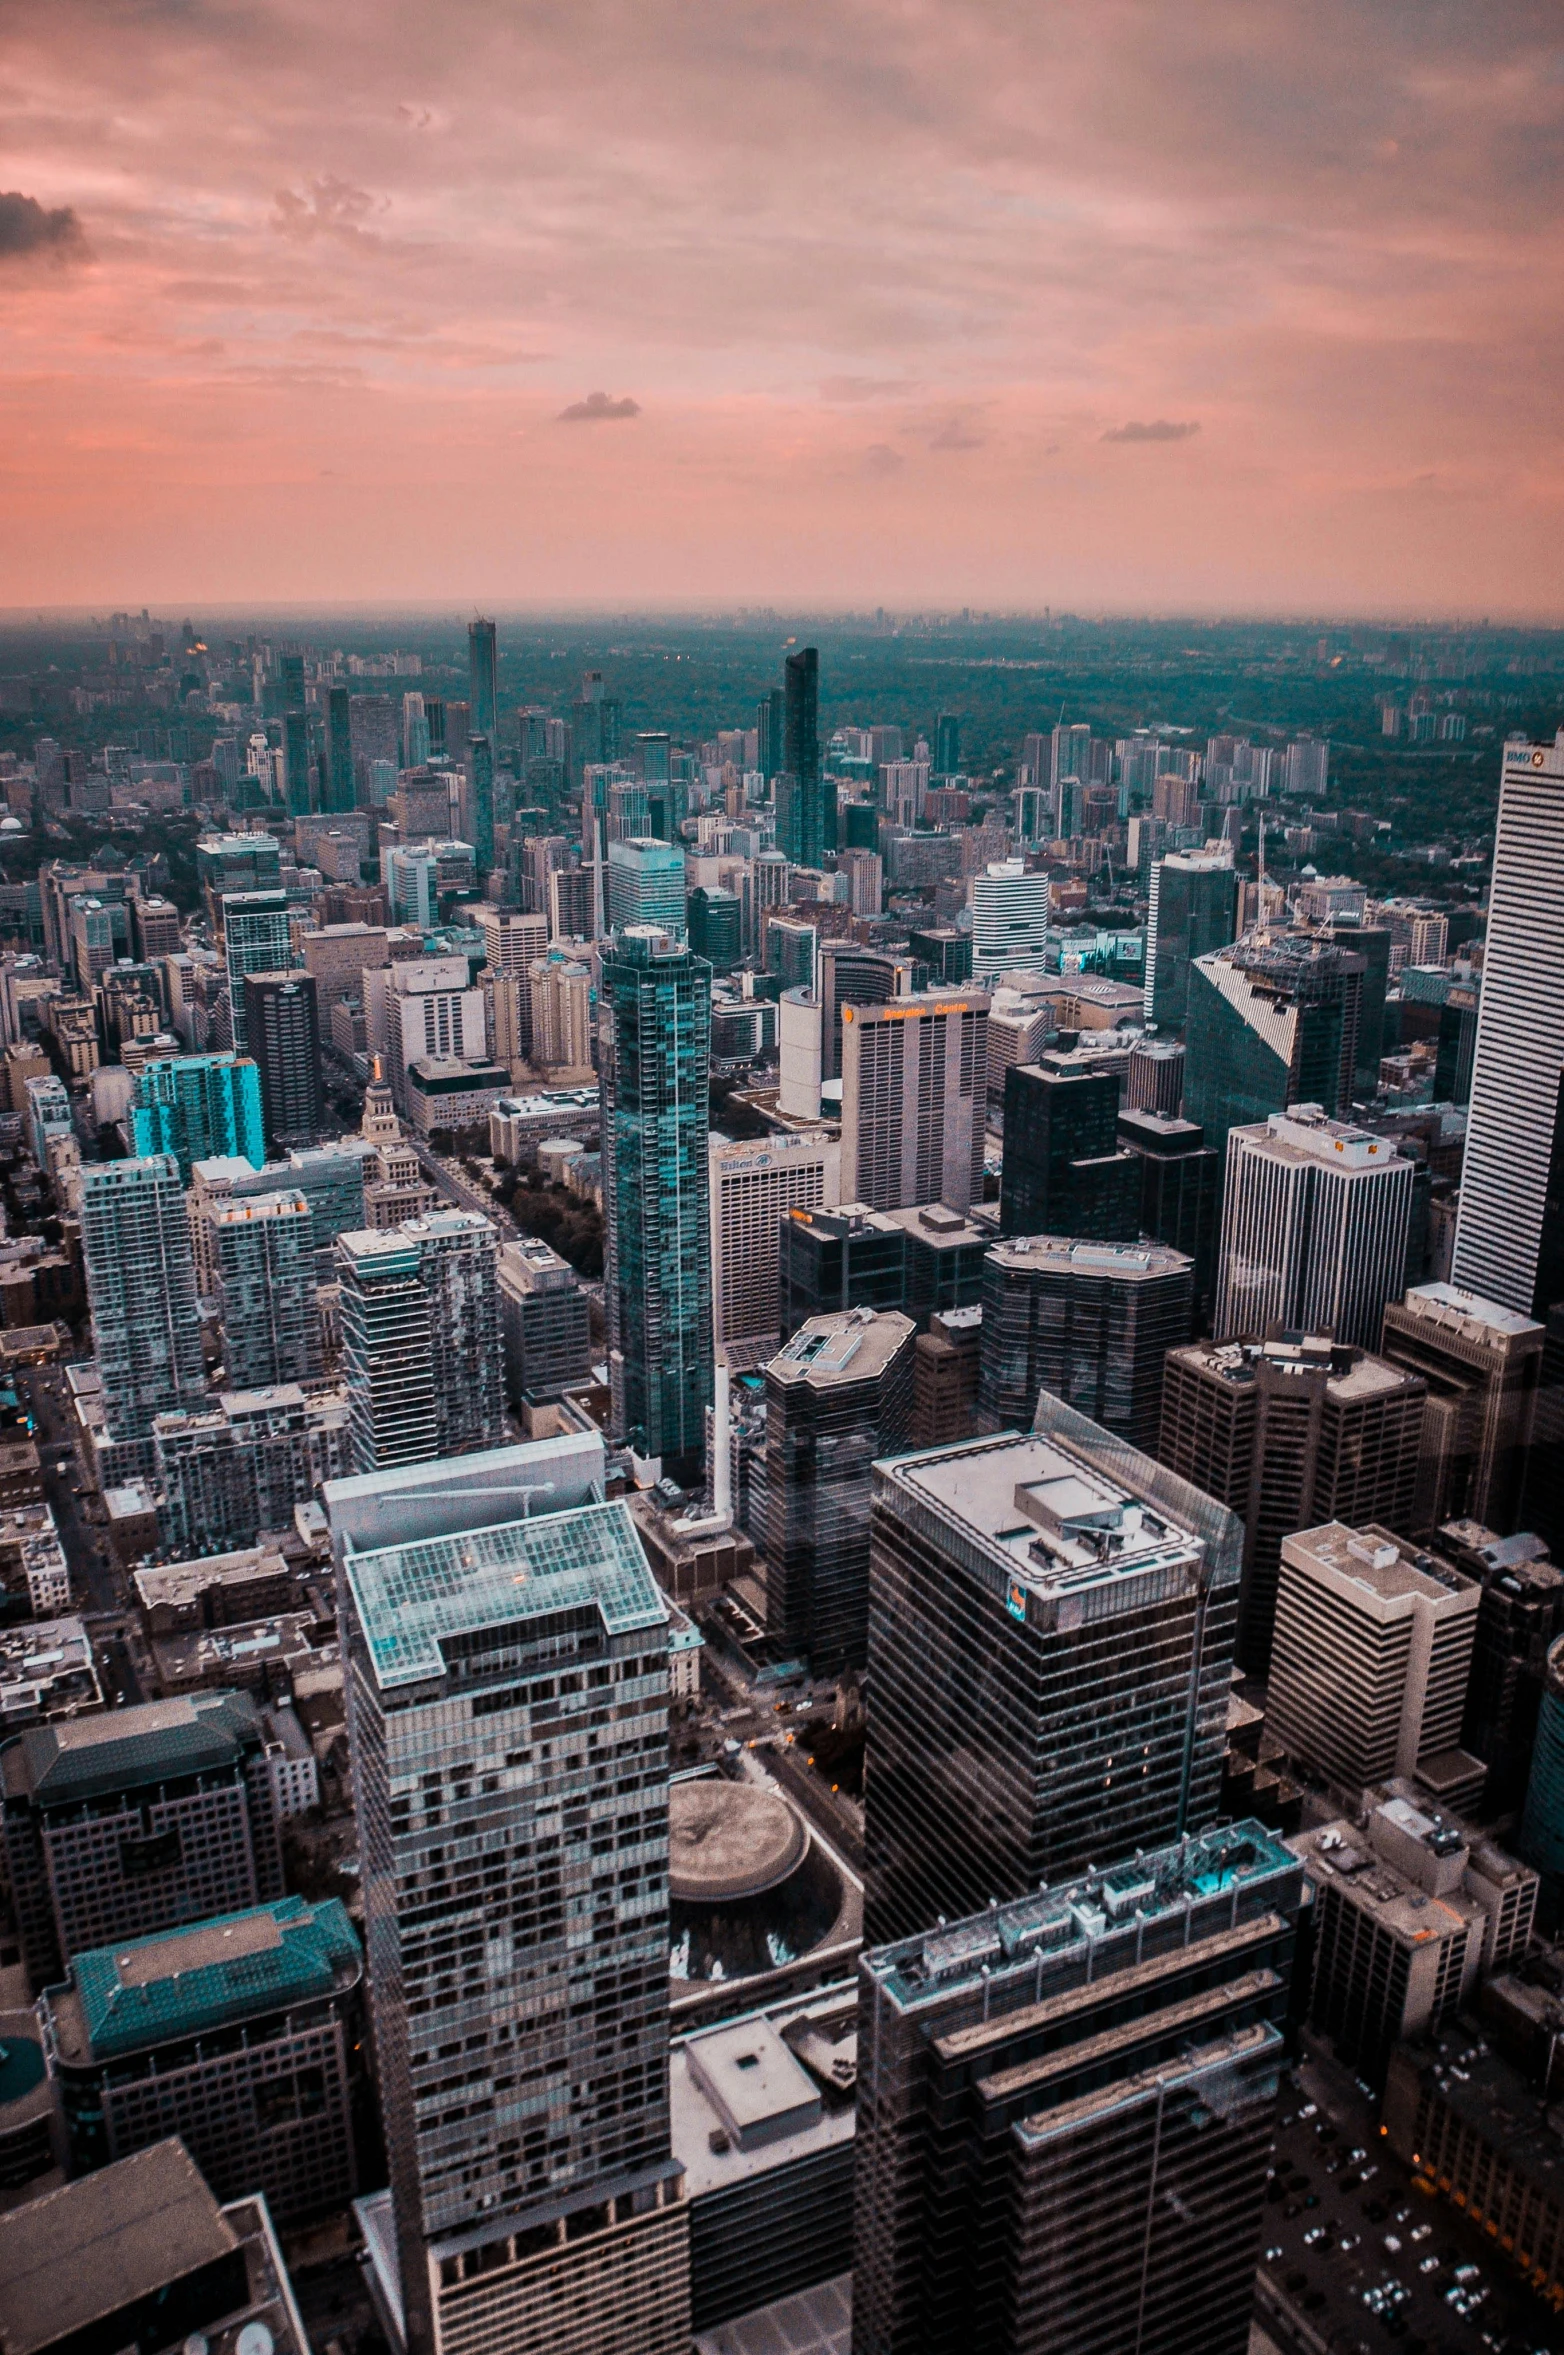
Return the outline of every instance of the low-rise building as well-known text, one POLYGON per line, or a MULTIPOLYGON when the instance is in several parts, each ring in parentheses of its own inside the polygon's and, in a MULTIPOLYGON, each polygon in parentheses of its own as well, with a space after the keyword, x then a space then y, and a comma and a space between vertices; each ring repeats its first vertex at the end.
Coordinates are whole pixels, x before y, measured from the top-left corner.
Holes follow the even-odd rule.
POLYGON ((105 1702, 86 1629, 79 1618, 66 1617, 0 1628, 0 1740, 47 1722, 78 1719, 104 1710, 105 1702))
POLYGON ((595 1141, 601 1133, 599 1092, 594 1086, 519 1095, 507 1093, 492 1106, 489 1115, 490 1152, 495 1161, 511 1165, 533 1162, 539 1144, 553 1136, 571 1136, 586 1144, 595 1141))
POLYGON ((0 1514, 0 1588, 19 1605, 25 1596, 25 1607, 16 1613, 36 1619, 55 1618, 69 1612, 71 1599, 69 1567, 51 1507, 45 1502, 14 1505, 0 1514))
POLYGON ((589 1377, 591 1361, 589 1301, 569 1263, 540 1238, 525 1237, 503 1245, 498 1257, 497 1274, 507 1390, 513 1404, 520 1407, 524 1400, 540 1403, 559 1397, 566 1388, 589 1377))
POLYGON ((231 1626, 288 1610, 300 1602, 298 1586, 285 1558, 271 1547, 255 1547, 137 1570, 131 1581, 148 1635, 155 1638, 197 1630, 231 1626))
POLYGON ((65 1981, 45 1990, 38 2006, 51 2065, 60 2082, 72 2172, 81 2176, 177 2132, 218 2198, 260 2191, 279 2222, 339 2208, 357 2189, 351 2117, 351 2064, 362 1951, 342 1904, 290 1898, 72 1957, 65 1981))
POLYGON ((451 1055, 417 1059, 405 1072, 404 1083, 408 1117, 414 1132, 427 1138, 440 1129, 459 1130, 487 1123, 494 1106, 512 1085, 509 1066, 497 1063, 470 1063, 451 1055))
POLYGON ((158 1684, 164 1696, 226 1690, 248 1691, 259 1698, 290 1689, 295 1669, 315 1667, 337 1658, 333 1632, 307 1609, 235 1625, 199 1629, 157 1637, 150 1645, 158 1684))

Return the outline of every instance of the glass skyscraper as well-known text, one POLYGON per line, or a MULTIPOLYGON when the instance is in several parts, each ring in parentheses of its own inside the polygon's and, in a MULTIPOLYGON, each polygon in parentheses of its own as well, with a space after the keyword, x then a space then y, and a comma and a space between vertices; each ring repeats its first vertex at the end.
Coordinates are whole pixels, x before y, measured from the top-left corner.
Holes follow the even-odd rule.
POLYGON ((132 1111, 135 1151, 141 1157, 166 1153, 177 1161, 181 1184, 190 1185, 193 1162, 214 1157, 240 1157, 259 1170, 265 1159, 260 1078, 255 1061, 227 1053, 162 1058, 147 1063, 136 1079, 132 1111))
POLYGON ((603 963, 602 1164, 606 1229, 605 1283, 615 1436, 686 1484, 700 1481, 704 1468, 705 1414, 714 1387, 708 1161, 711 968, 670 935, 652 926, 632 926, 618 935, 603 963))
POLYGON ((177 1162, 168 1154, 155 1155, 82 1168, 79 1180, 81 1238, 94 1348, 111 1430, 116 1437, 139 1438, 150 1432, 155 1415, 205 1404, 205 1377, 191 1237, 177 1162))
POLYGON ((244 1054, 247 1044, 244 976, 251 973, 273 973, 296 963, 293 948, 290 905, 284 890, 275 890, 224 894, 221 903, 233 1044, 236 1051, 244 1054))
POLYGON ((1194 958, 1229 946, 1235 937, 1237 883, 1232 861, 1202 853, 1181 853, 1161 858, 1152 864, 1146 939, 1145 1019, 1160 1031, 1183 1031, 1188 1009, 1190 966, 1194 958))
POLYGON ((493 619, 476 618, 469 625, 469 727, 472 735, 488 737, 492 744, 497 728, 497 632, 493 619))
POLYGON ((826 852, 835 850, 837 841, 835 780, 822 774, 818 718, 818 651, 805 646, 787 657, 784 668, 784 737, 782 769, 777 782, 777 846, 793 864, 818 869, 826 852))
POLYGON ((336 1274, 341 1287, 342 1347, 356 1465, 363 1472, 492 1448, 504 1438, 503 1357, 499 1313, 496 1229, 481 1213, 442 1209, 389 1230, 346 1232, 336 1242, 336 1274))
POLYGON ((1228 1131, 1235 1126, 1256 1124, 1297 1104, 1314 1104, 1333 1117, 1350 1093, 1356 1065, 1364 958, 1308 935, 1255 935, 1231 948, 1195 958, 1190 964, 1184 1102, 1185 1115, 1204 1129, 1206 1146, 1225 1155, 1228 1131))

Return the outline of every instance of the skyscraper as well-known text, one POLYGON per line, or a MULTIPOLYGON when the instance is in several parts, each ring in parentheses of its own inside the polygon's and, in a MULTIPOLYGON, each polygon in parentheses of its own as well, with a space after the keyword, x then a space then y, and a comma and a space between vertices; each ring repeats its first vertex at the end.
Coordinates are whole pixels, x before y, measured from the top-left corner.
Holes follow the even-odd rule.
POLYGON ((854 1309, 809 1319, 765 1367, 767 1632, 793 1656, 805 1658, 816 1677, 838 1676, 864 1667, 868 1644, 871 1480, 876 1459, 898 1453, 906 1443, 911 1418, 914 1324, 899 1312, 854 1309))
POLYGON ((1216 1274, 1222 1170, 1220 1156, 1205 1146, 1199 1125, 1163 1111, 1125 1106, 1116 1116, 1119 1147, 1138 1158, 1141 1179, 1140 1232, 1191 1256, 1194 1264, 1194 1305, 1198 1329, 1203 1329, 1211 1314, 1216 1274))
POLYGON ((868 1671, 873 1695, 866 1778, 866 1939, 876 1943, 1087 1869, 1091 1860, 1175 1838, 1216 1811, 1242 1535, 1231 1513, 1044 1393, 1035 1430, 883 1463, 875 1469, 868 1671))
POLYGON ((1145 1019, 1160 1031, 1183 1031, 1188 1011, 1190 966, 1195 958, 1227 947, 1235 938, 1236 878, 1231 859, 1200 853, 1175 853, 1156 860, 1151 866, 1145 961, 1145 1019))
POLYGON ((148 1061, 137 1075, 132 1110, 135 1150, 140 1157, 167 1153, 177 1161, 182 1184, 190 1184, 193 1162, 215 1156, 242 1157, 258 1169, 266 1159, 260 1081, 255 1061, 225 1053, 160 1058, 148 1061))
POLYGON ((757 768, 769 784, 785 763, 784 700, 782 690, 774 687, 760 697, 757 707, 757 768))
POLYGON ((1108 1245, 1045 1235, 1010 1238, 985 1255, 978 1405, 980 1429, 1028 1428, 1036 1414, 1039 1391, 1044 1390, 1149 1454, 1157 1444, 1165 1354, 1187 1342, 1192 1322, 1193 1263, 1181 1252, 1154 1245, 1108 1245))
POLYGON ((1137 1159, 1119 1148, 1117 1128, 1119 1087, 1112 1073, 1058 1072, 1036 1065, 1012 1065, 1006 1073, 1001 1222, 1005 1234, 1052 1235, 1105 1242, 1133 1242, 1140 1232, 1141 1169, 1137 1159))
POLYGON ((972 970, 979 983, 1007 971, 1042 965, 1048 948, 1049 878, 1043 871, 1029 871, 1020 858, 992 861, 968 883, 968 900, 971 912, 972 970))
POLYGON ((617 933, 633 926, 652 926, 682 940, 688 923, 683 847, 643 835, 611 842, 608 846, 606 880, 608 928, 617 933))
POLYGON ((302 970, 247 973, 244 980, 244 1025, 247 1044, 258 1072, 266 1149, 270 1155, 319 1142, 324 1125, 325 1108, 315 976, 302 970))
POLYGON ((824 1129, 816 1133, 795 1131, 736 1141, 713 1132, 709 1138, 714 1337, 718 1345, 780 1333, 779 1233, 789 1212, 833 1205, 839 1197, 840 1146, 824 1129))
POLYGON ((495 741, 498 723, 497 670, 497 634, 494 620, 476 618, 468 624, 469 656, 469 724, 471 735, 495 741))
POLYGON ((818 721, 818 651, 805 646, 786 657, 784 669, 784 755, 781 781, 777 787, 777 847, 796 865, 820 868, 826 852, 835 850, 837 841, 835 780, 822 774, 818 721))
POLYGON ((352 810, 356 801, 351 724, 351 695, 346 687, 332 686, 328 694, 327 742, 327 788, 322 807, 334 813, 352 810))
POLYGON ((1435 1283, 1414 1287, 1384 1310, 1382 1347, 1385 1357, 1423 1376, 1429 1391, 1412 1527, 1418 1533, 1460 1517, 1475 1521, 1504 1536, 1512 1532, 1520 1512, 1543 1363, 1546 1327, 1521 1313, 1450 1284, 1435 1283))
POLYGON ((574 1437, 327 1488, 349 1689, 349 1733, 362 1854, 370 1989, 390 2163, 394 2253, 380 2252, 381 2282, 398 2287, 408 2355, 684 2355, 689 2343, 688 2224, 668 2138, 667 1615, 624 1502, 594 1503, 604 1461, 596 1438, 574 1437))
POLYGON ((933 762, 934 774, 942 779, 960 773, 960 720, 958 715, 943 712, 936 719, 933 762))
POLYGON ((495 854, 495 745, 492 736, 475 734, 468 740, 467 765, 470 788, 471 828, 476 875, 481 882, 493 870, 495 854))
POLYGON ((295 1189, 217 1202, 210 1213, 210 1246, 216 1269, 218 1302, 223 1330, 228 1392, 238 1392, 288 1383, 315 1384, 322 1373, 322 1337, 311 1211, 305 1197, 295 1189))
POLYGON ((1268 1332, 1273 1325, 1331 1332, 1339 1341, 1369 1347, 1377 1341, 1386 1304, 1403 1290, 1415 1166, 1396 1152, 1394 1141, 1327 1118, 1312 1105, 1258 1124, 1229 1130, 1214 1325, 1218 1337, 1268 1332))
POLYGON ((860 1964, 853 2321, 859 2355, 1058 2355, 1086 2348, 1128 2355, 1246 2355, 1304 1868, 1280 1841, 1250 1820, 1133 1854, 1108 1847, 1103 1868, 1054 1876, 1054 1884, 863 1955, 860 1964))
MULTIPOLYGON (((871 949, 856 940, 822 940, 817 948, 818 988, 821 1010, 821 1078, 827 1082, 842 1076, 843 1008, 848 1005, 863 1007, 884 1004, 911 992, 916 982, 912 958, 871 949)), ((810 976, 797 975, 799 986, 814 986, 810 976)))
POLYGON ((1228 949, 1195 958, 1189 966, 1184 1114, 1202 1126, 1209 1146, 1225 1154, 1229 1128, 1259 1122, 1296 1104, 1315 1104, 1334 1117, 1348 1093, 1355 1062, 1363 961, 1342 948, 1305 936, 1258 933, 1228 949))
POLYGON ((982 1199, 986 1101, 988 995, 976 990, 952 995, 929 990, 871 1006, 843 1007, 841 1181, 843 1199, 879 1210, 941 1202, 957 1212, 982 1199))
POLYGON ((310 815, 316 806, 315 765, 309 713, 302 706, 285 710, 282 717, 285 792, 289 815, 296 818, 310 815))
POLYGON ((336 1266, 341 1289, 342 1346, 356 1461, 361 1472, 493 1448, 504 1437, 503 1364, 497 1285, 497 1234, 491 1222, 476 1212, 442 1209, 393 1229, 347 1233, 338 1238, 336 1266))
POLYGON ((1426 1393, 1420 1376, 1320 1334, 1293 1333, 1266 1340, 1200 1342, 1170 1350, 1164 1370, 1158 1456, 1171 1470, 1239 1515, 1245 1535, 1236 1655, 1249 1673, 1265 1674, 1270 1660, 1282 1539, 1293 1531, 1329 1520, 1411 1529, 1426 1393))
POLYGON ((177 1163, 168 1154, 82 1167, 78 1181, 82 1247, 95 1355, 111 1429, 118 1437, 145 1437, 159 1412, 199 1405, 205 1398, 205 1383, 191 1239, 177 1163))
POLYGON ((233 1047, 238 1054, 248 1051, 243 980, 250 973, 276 973, 295 964, 289 899, 283 890, 224 893, 221 905, 233 1047))
POLYGON ((1554 745, 1505 744, 1464 1165, 1452 1271, 1454 1283, 1527 1317, 1543 1318, 1564 1293, 1564 999, 1557 984, 1557 943, 1564 934, 1564 732, 1561 726, 1554 745))
POLYGON ((713 1383, 712 1296, 708 1158, 711 968, 667 933, 651 926, 631 926, 617 935, 602 967, 604 1030, 601 1041, 602 1163, 605 1217, 605 1283, 614 1433, 643 1457, 660 1458, 670 1476, 692 1484, 703 1476, 706 1414, 713 1383))

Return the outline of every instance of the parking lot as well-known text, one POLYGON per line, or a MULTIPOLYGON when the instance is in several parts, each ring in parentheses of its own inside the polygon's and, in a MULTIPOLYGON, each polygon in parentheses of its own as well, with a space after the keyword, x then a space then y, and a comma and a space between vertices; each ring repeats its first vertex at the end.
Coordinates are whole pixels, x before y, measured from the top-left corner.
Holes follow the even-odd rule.
POLYGON ((1381 2139, 1370 2103, 1333 2072, 1307 2064, 1283 2086, 1274 2170, 1268 2189, 1262 2240, 1260 2319, 1278 2342, 1315 2355, 1376 2355, 1395 2346, 1402 2355, 1552 2355, 1564 2342, 1560 2318, 1520 2285, 1482 2235, 1446 2202, 1417 2189, 1381 2139))

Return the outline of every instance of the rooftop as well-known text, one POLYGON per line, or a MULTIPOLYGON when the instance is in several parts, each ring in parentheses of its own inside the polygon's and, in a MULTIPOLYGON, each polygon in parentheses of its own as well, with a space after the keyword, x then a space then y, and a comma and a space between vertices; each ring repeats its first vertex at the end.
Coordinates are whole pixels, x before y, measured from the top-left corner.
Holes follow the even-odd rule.
POLYGON ((1349 1892, 1353 1902, 1371 1909, 1377 1926, 1407 1945, 1418 1946, 1458 1929, 1465 1933, 1484 1909, 1458 1886, 1447 1887, 1435 1897, 1409 1874, 1399 1870, 1371 1845, 1366 1833, 1344 1820, 1296 1835, 1288 1844, 1319 1887, 1339 1886, 1349 1892))
POLYGON ((1464 1289, 1443 1281, 1409 1288, 1400 1306, 1404 1311, 1436 1324, 1450 1325, 1473 1337, 1482 1337, 1484 1333, 1505 1338, 1516 1338, 1533 1335, 1542 1336, 1545 1328, 1536 1321, 1464 1289))
POLYGON ((1076 1241, 1066 1236, 1042 1235, 1006 1238, 990 1246, 990 1255, 997 1266, 1041 1269, 1117 1278, 1128 1281, 1147 1280, 1193 1268, 1191 1257, 1168 1246, 1149 1242, 1118 1245, 1092 1241, 1076 1241))
POLYGON ((912 1320, 898 1312, 861 1308, 809 1318, 767 1366, 768 1375, 781 1384, 809 1383, 814 1386, 871 1379, 881 1373, 916 1331, 912 1320))
POLYGON ((666 1607, 648 1568, 627 1504, 618 1500, 348 1555, 345 1566, 377 1680, 382 1689, 439 1678, 446 1672, 442 1644, 447 1637, 533 1620, 551 1613, 596 1606, 610 1635, 641 1628, 666 1628, 666 1607))
POLYGON ((254 1706, 247 1695, 231 1692, 211 1692, 128 1706, 107 1713, 31 1728, 3 1752, 7 1790, 22 1789, 44 1805, 69 1804, 86 1798, 236 1766, 246 1748, 261 1736, 254 1706))
POLYGON ((685 2171, 687 2196, 694 2201, 853 2141, 855 2122, 857 1985, 850 1980, 673 2040, 670 2049, 671 2140, 674 2152, 685 2171))
POLYGON ((1325 1570, 1338 1582, 1347 1582, 1396 1616, 1398 1604, 1412 1607, 1418 1599, 1452 1608, 1477 1609, 1481 1592, 1474 1582, 1429 1553, 1413 1548, 1374 1524, 1359 1531, 1337 1521, 1294 1533, 1283 1539, 1282 1562, 1297 1571, 1325 1570))
POLYGON ((1319 1105, 1297 1105, 1285 1114, 1270 1114, 1264 1123, 1238 1127, 1232 1133, 1248 1143, 1295 1160, 1323 1161, 1352 1170, 1400 1164, 1403 1159, 1396 1140, 1328 1117, 1319 1105))
POLYGON ((1329 1335, 1296 1334, 1280 1335, 1264 1342, 1246 1339, 1218 1342, 1202 1340, 1169 1353, 1182 1364, 1195 1366, 1234 1387, 1253 1386, 1261 1364, 1286 1371, 1325 1370, 1329 1397, 1343 1404, 1407 1389, 1422 1380, 1408 1369, 1344 1344, 1335 1344, 1329 1335))
POLYGON ((115 2314, 133 2301, 237 2251, 241 2242, 181 2143, 169 2139, 0 2216, 0 2342, 7 2355, 30 2355, 115 2314))
POLYGON ((69 1985, 47 1990, 42 2002, 56 2050, 67 2064, 99 2061, 341 1991, 355 1984, 363 1967, 359 1945, 345 1910, 335 1898, 314 1905, 290 1896, 272 1904, 72 1957, 69 1985))

